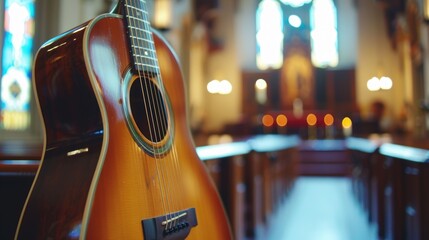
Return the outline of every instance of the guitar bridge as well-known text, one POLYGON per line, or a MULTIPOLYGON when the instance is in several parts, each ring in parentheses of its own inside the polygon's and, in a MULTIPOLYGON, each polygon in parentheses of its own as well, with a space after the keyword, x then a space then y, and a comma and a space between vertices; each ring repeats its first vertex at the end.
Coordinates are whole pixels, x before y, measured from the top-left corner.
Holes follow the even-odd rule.
POLYGON ((189 209, 149 219, 142 220, 142 223, 144 239, 155 240, 175 240, 184 239, 190 234, 191 228, 197 226, 197 220, 196 215, 195 208, 191 208, 189 209))

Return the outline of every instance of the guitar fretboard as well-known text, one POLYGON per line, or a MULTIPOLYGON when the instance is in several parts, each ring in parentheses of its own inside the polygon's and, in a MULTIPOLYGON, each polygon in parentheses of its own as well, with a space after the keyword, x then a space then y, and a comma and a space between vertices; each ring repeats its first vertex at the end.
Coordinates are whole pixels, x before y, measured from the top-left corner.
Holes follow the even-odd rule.
POLYGON ((126 18, 127 22, 128 34, 130 41, 131 53, 134 64, 135 69, 139 71, 143 71, 158 72, 159 68, 152 34, 149 19, 149 15, 147 9, 146 0, 125 0, 124 6, 126 10, 126 18))

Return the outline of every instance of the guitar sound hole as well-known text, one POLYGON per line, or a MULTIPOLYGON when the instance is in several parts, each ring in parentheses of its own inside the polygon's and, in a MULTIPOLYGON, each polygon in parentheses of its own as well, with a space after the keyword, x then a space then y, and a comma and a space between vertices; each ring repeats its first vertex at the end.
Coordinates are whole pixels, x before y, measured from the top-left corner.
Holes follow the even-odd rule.
POLYGON ((169 121, 168 120, 168 115, 166 112, 166 107, 165 100, 162 93, 155 83, 148 78, 142 76, 142 79, 136 78, 131 85, 129 94, 131 114, 134 121, 138 129, 148 141, 157 143, 162 141, 167 134, 169 121))

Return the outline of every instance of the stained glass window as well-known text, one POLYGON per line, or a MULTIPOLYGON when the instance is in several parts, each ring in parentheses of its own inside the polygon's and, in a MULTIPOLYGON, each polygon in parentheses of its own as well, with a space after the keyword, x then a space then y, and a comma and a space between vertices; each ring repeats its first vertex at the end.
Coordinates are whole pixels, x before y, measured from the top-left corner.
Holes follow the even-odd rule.
POLYGON ((30 107, 31 85, 32 52, 34 31, 35 0, 4 0, 3 44, 2 48, 0 90, 0 129, 11 130, 25 130, 29 128, 30 124, 30 107))
POLYGON ((257 33, 256 37, 257 41, 257 67, 262 70, 270 68, 276 69, 281 67, 283 63, 283 40, 284 36, 283 31, 283 13, 279 2, 272 0, 262 0, 258 7, 256 16, 257 26, 257 33))
POLYGON ((312 6, 310 11, 311 37, 311 45, 312 49, 311 56, 313 64, 318 67, 334 67, 338 65, 339 58, 338 55, 338 43, 337 20, 337 12, 333 0, 313 0, 312 6))

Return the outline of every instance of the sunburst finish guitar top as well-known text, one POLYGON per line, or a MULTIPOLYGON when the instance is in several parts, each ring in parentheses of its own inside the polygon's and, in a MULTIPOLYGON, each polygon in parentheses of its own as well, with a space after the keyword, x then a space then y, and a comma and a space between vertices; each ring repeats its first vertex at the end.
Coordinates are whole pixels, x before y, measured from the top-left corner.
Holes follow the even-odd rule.
POLYGON ((203 165, 197 156, 187 124, 183 78, 177 59, 166 42, 150 28, 145 0, 120 1, 115 12, 102 15, 55 38, 43 45, 38 52, 34 66, 33 83, 45 130, 45 143, 41 165, 26 202, 16 234, 16 239, 219 239, 230 239, 231 235, 226 216, 219 197, 203 165))

